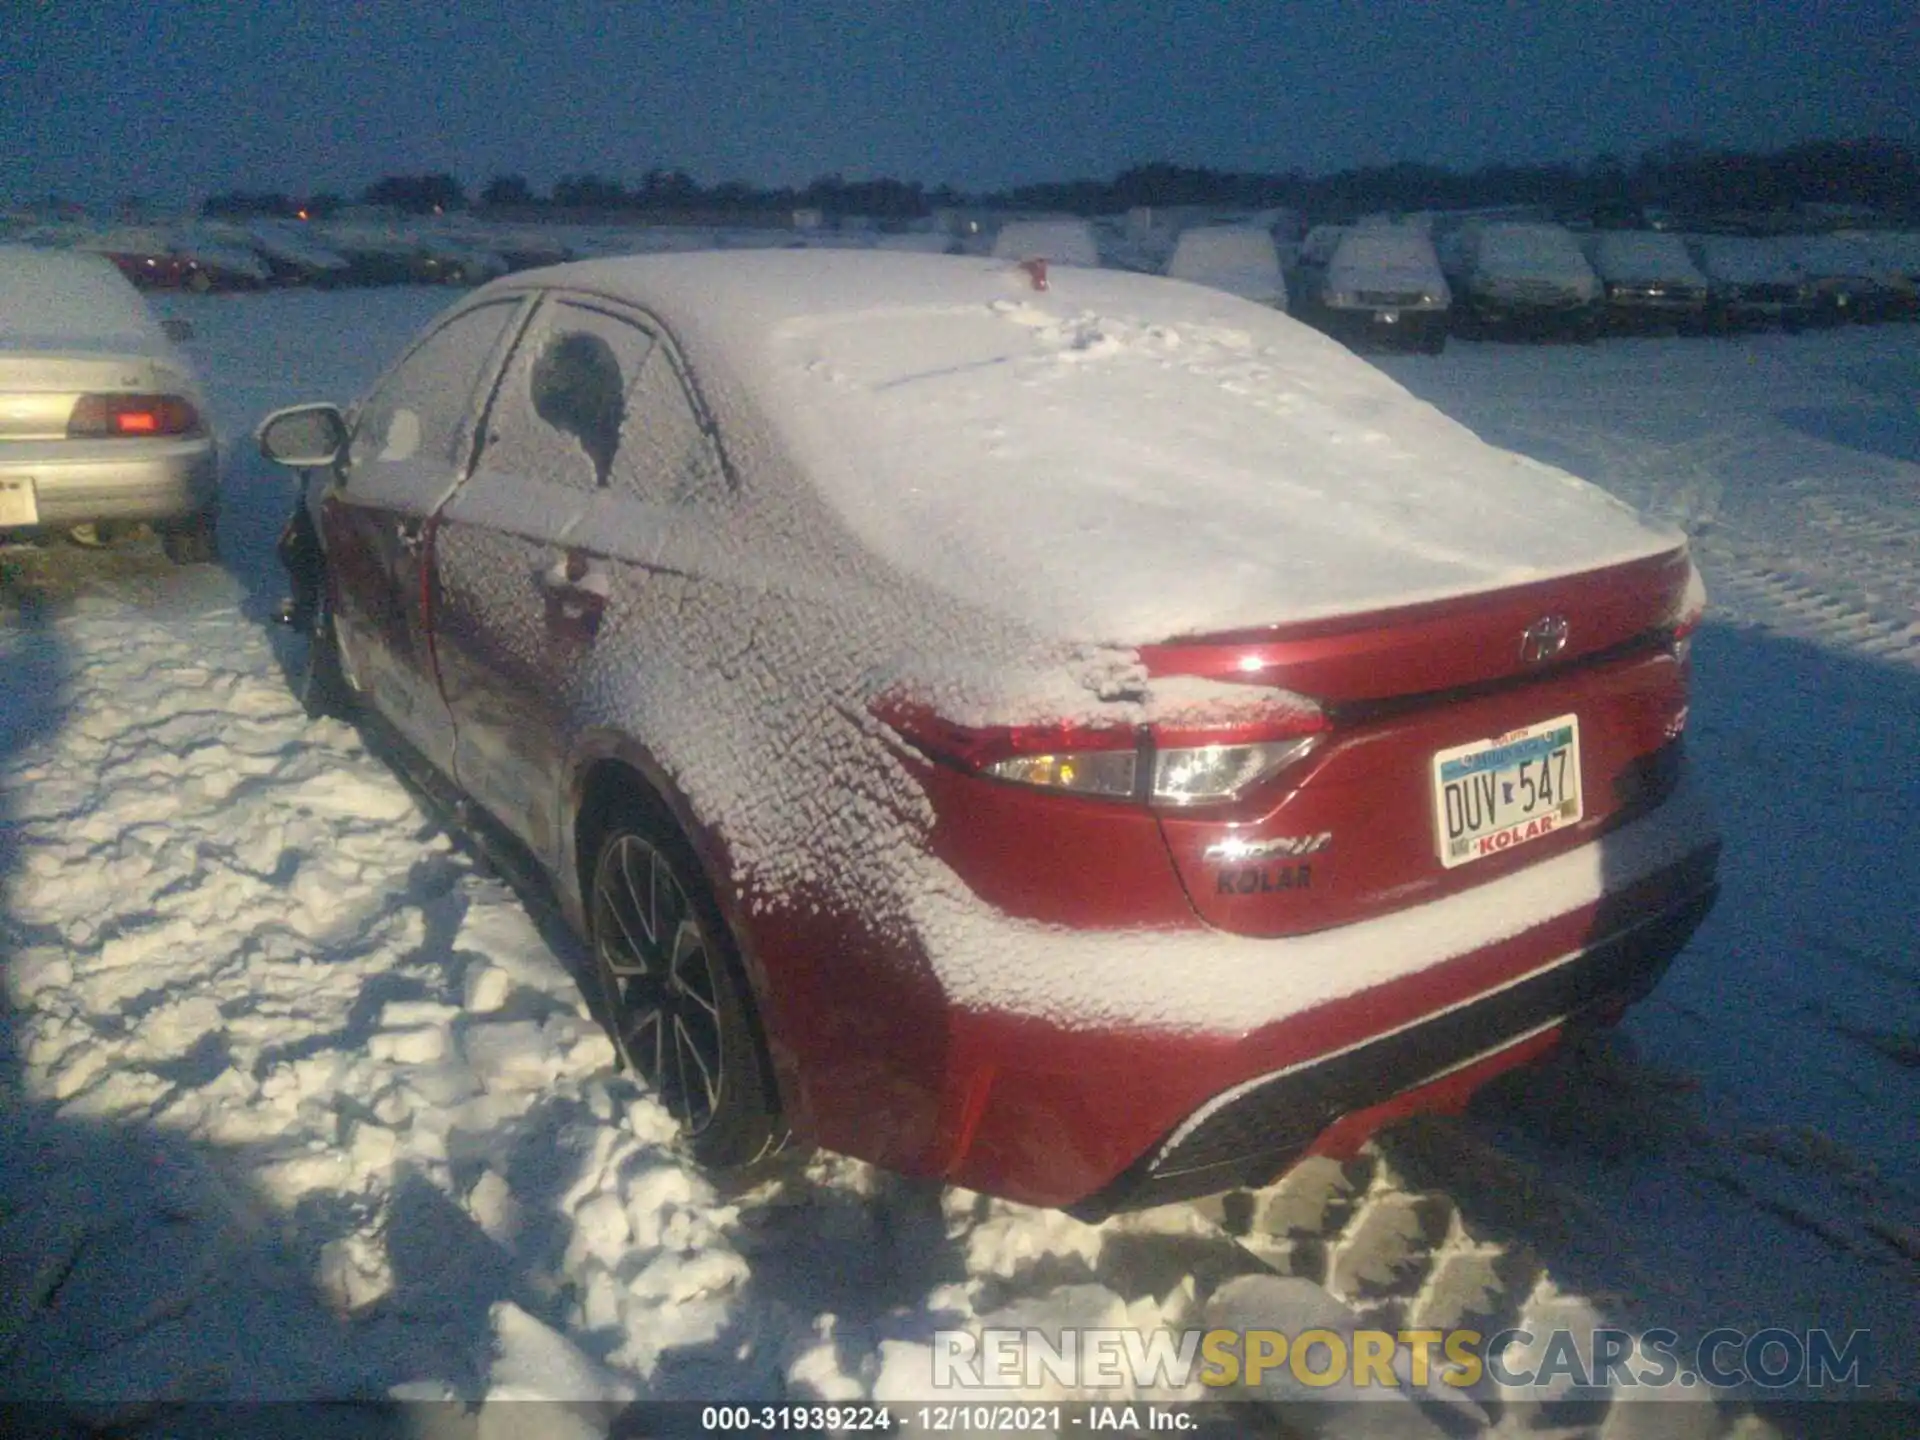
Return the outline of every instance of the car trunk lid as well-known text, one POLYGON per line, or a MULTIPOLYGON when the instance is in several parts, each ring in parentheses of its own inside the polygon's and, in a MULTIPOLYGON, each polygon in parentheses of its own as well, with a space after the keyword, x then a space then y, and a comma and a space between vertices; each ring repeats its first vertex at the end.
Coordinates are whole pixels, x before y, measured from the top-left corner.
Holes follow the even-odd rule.
POLYGON ((0 441, 33 441, 65 439, 75 403, 84 395, 179 390, 179 379, 148 359, 113 355, 79 356, 0 348, 0 441))
POLYGON ((1161 831, 1195 910, 1209 923, 1237 933, 1271 937, 1351 924, 1470 887, 1587 842, 1658 803, 1676 782, 1687 703, 1687 642, 1705 600, 1697 572, 1683 546, 1662 555, 1472 597, 1272 629, 1187 638, 1142 651, 1155 678, 1188 675, 1284 688, 1320 703, 1329 724, 1310 757, 1232 804, 1162 812, 1161 831))
POLYGON ((1334 707, 1415 697, 1496 682, 1607 652, 1677 621, 1697 580, 1685 545, 1651 556, 1570 575, 1430 603, 1373 610, 1281 626, 1194 636, 1141 648, 1141 658, 1151 676, 1183 675, 1276 686, 1334 707))

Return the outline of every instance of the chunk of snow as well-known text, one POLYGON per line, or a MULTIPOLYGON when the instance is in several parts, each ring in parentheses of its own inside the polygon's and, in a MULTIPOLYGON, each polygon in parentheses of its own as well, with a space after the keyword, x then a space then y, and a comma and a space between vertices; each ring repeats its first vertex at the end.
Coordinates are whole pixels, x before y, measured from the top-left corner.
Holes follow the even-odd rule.
POLYGON ((482 1232, 497 1243, 508 1246, 520 1228, 522 1211, 507 1182, 497 1171, 489 1168, 474 1183, 466 1197, 466 1208, 482 1232))
POLYGON ((489 1399, 509 1397, 522 1399, 631 1401, 637 1392, 631 1382, 599 1366, 563 1336, 510 1301, 495 1302, 489 1313, 493 1332, 493 1356, 489 1369, 489 1399))
POLYGON ((328 1242, 320 1251, 315 1279, 319 1291, 341 1314, 352 1314, 364 1310, 391 1293, 394 1285, 394 1274, 383 1245, 375 1238, 360 1232, 328 1242))
POLYGON ((406 1065, 430 1064, 444 1058, 448 1051, 448 1036, 445 1030, 437 1028, 418 1028, 414 1029, 384 1031, 371 1037, 368 1043, 368 1053, 377 1060, 406 1065))
POLYGON ((718 1249, 706 1249, 684 1254, 668 1253, 657 1255, 629 1284, 629 1292, 641 1300, 679 1305, 698 1299, 728 1294, 744 1283, 750 1272, 746 1261, 736 1253, 718 1249))
POLYGON ((573 1212, 574 1244, 588 1253, 610 1262, 617 1261, 632 1239, 632 1230, 620 1200, 614 1195, 602 1193, 591 1198, 573 1212))
POLYGON ((461 1038, 461 1052, 481 1083, 489 1090, 531 1090, 546 1088, 558 1074, 558 1061, 547 1035, 535 1020, 476 1024, 465 1031, 461 1038))
MULTIPOLYGON (((1291 1361, 1268 1368, 1250 1384, 1243 1373, 1241 1391, 1273 1403, 1324 1402, 1334 1399, 1355 1402, 1352 1411, 1329 1412, 1326 1419, 1343 1427, 1323 1434, 1415 1436, 1439 1440, 1467 1425, 1483 1425, 1487 1417, 1471 1399, 1439 1378, 1445 1359, 1435 1354, 1423 1386, 1414 1387, 1411 1355, 1405 1347, 1394 1348, 1391 1366, 1401 1385, 1398 1390, 1354 1387, 1352 1369, 1343 1371, 1348 1383, 1336 1390, 1302 1381, 1291 1361), (1452 1410, 1444 1423, 1415 1407, 1452 1410)), ((1347 1355, 1352 1355, 1355 1333, 1369 1324, 1319 1285, 1299 1277, 1261 1274, 1238 1277, 1219 1287, 1205 1307, 1207 1329, 1280 1332, 1291 1338, 1312 1330, 1331 1332, 1347 1355)), ((1334 1351, 1323 1343, 1317 1353, 1310 1349, 1310 1375, 1328 1368, 1334 1351)), ((1312 1404, 1301 1417, 1312 1423, 1312 1404)))
POLYGON ((501 968, 488 962, 476 960, 470 963, 463 975, 463 1008, 471 1014, 485 1014, 497 1012, 504 1004, 512 986, 511 977, 501 968))

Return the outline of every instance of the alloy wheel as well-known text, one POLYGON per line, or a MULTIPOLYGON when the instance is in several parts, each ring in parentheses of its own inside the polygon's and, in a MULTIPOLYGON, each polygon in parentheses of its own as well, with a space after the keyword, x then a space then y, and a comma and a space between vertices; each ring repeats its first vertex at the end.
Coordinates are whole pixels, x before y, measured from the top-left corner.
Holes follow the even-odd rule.
POLYGON ((629 833, 617 835, 604 852, 595 877, 592 901, 595 957, 608 1004, 615 1040, 624 1060, 649 1085, 692 1136, 710 1125, 719 1107, 724 1083, 721 1010, 710 941, 669 859, 643 837, 629 833))

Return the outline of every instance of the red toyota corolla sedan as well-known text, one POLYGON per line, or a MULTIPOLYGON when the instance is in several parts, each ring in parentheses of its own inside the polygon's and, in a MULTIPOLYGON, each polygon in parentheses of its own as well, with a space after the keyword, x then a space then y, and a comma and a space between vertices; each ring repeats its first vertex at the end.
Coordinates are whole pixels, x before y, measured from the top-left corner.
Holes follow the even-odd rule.
POLYGON ((1715 895, 1716 832, 1682 764, 1690 639, 1705 598, 1683 540, 1567 474, 1492 448, 1332 342, 1263 306, 1172 280, 993 259, 787 250, 637 257, 524 272, 481 288, 438 319, 356 407, 296 406, 261 423, 263 452, 308 474, 286 541, 313 707, 375 716, 532 853, 593 949, 607 1026, 709 1164, 749 1164, 791 1135, 900 1170, 1089 1216, 1268 1180, 1310 1148, 1349 1144, 1390 1114, 1444 1104, 1644 993, 1697 926, 1715 895))

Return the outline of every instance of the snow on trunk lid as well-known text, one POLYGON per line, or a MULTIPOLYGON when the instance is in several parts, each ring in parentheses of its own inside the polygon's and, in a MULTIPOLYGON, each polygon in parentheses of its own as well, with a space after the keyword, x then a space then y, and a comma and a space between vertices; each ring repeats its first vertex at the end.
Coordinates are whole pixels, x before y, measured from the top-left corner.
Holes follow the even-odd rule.
POLYGON ((1138 277, 1070 270, 1043 295, 989 273, 1001 297, 797 318, 778 326, 748 382, 823 497, 864 544, 899 570, 947 595, 1055 637, 1087 642, 1150 643, 1175 635, 1292 623, 1494 590, 1663 552, 1680 543, 1595 487, 1539 463, 1495 449, 1335 344, 1262 307, 1138 277))

